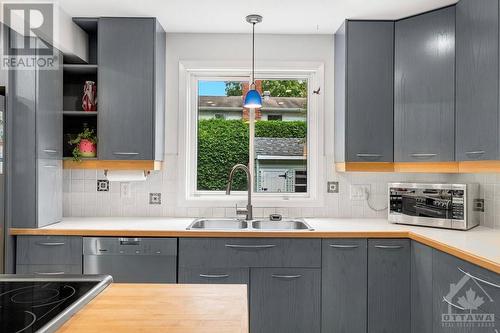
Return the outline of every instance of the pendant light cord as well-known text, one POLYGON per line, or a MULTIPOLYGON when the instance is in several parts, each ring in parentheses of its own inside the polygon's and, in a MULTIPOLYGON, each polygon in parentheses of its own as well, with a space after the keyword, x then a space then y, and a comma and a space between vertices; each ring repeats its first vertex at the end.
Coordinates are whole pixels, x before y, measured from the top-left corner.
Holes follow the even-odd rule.
POLYGON ((252 84, 255 88, 254 66, 255 68, 255 24, 257 23, 252 23, 252 84))

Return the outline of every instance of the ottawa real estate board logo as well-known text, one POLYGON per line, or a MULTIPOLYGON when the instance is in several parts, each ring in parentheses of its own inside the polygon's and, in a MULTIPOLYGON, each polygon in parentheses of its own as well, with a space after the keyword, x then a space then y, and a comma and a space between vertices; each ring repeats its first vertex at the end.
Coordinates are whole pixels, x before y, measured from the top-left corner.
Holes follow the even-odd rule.
POLYGON ((495 328, 495 314, 492 309, 495 309, 494 299, 488 293, 482 283, 486 283, 498 288, 499 287, 481 279, 479 279, 460 269, 459 270, 463 273, 463 277, 455 283, 450 283, 448 293, 443 298, 443 302, 446 306, 446 311, 441 314, 441 325, 445 328, 450 328, 450 333, 459 328, 468 330, 472 328, 471 332, 485 332, 499 333, 498 328, 495 328))
POLYGON ((53 69, 57 69, 58 64, 57 57, 52 46, 54 39, 54 5, 51 3, 15 3, 3 2, 1 7, 2 11, 2 32, 1 36, 2 42, 2 52, 0 66, 3 69, 27 70, 36 68, 49 70, 53 69))

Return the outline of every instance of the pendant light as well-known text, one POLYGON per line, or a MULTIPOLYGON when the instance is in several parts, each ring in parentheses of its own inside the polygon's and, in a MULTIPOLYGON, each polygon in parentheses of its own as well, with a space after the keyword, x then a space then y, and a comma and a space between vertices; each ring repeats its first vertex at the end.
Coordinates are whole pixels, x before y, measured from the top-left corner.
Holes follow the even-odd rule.
POLYGON ((246 16, 246 21, 252 25, 252 81, 248 91, 245 97, 244 104, 244 108, 253 108, 253 109, 262 107, 262 99, 260 93, 256 90, 255 79, 255 24, 262 22, 262 16, 254 14, 246 16))

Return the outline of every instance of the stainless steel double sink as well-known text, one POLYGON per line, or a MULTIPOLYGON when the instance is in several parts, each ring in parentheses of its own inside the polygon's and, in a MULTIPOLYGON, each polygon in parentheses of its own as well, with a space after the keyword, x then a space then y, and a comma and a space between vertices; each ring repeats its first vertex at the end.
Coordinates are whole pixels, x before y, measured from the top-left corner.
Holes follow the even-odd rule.
POLYGON ((187 230, 217 230, 226 231, 230 230, 255 231, 263 230, 270 231, 294 231, 292 230, 310 231, 314 230, 302 219, 284 219, 277 221, 262 219, 258 219, 249 221, 233 218, 224 219, 224 218, 212 219, 198 219, 192 222, 187 228, 187 230))

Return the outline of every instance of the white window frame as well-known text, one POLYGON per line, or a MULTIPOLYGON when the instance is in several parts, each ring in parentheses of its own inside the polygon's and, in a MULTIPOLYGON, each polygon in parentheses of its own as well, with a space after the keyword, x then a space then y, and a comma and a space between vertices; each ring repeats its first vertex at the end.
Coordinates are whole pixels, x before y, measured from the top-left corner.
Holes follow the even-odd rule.
MULTIPOLYGON (((233 191, 230 196, 225 195, 225 191, 197 191, 197 137, 198 115, 198 80, 228 81, 248 81, 250 76, 250 68, 246 62, 204 62, 182 61, 179 64, 179 144, 178 189, 179 194, 178 201, 179 205, 185 207, 233 207, 234 203, 246 201, 247 191, 233 191)), ((325 180, 324 160, 324 131, 322 126, 324 117, 324 104, 323 95, 312 93, 319 87, 324 87, 324 64, 316 62, 259 62, 255 77, 257 79, 308 79, 308 100, 307 163, 308 191, 304 193, 266 193, 254 192, 254 184, 251 184, 253 202, 255 206, 270 207, 313 207, 324 204, 320 189, 325 180)), ((250 171, 252 175, 252 181, 255 182, 254 160, 250 155, 250 171)))

